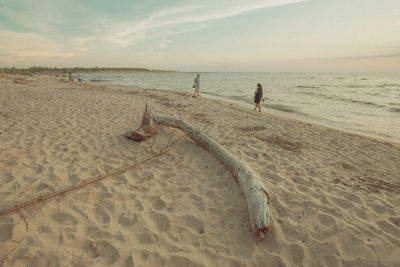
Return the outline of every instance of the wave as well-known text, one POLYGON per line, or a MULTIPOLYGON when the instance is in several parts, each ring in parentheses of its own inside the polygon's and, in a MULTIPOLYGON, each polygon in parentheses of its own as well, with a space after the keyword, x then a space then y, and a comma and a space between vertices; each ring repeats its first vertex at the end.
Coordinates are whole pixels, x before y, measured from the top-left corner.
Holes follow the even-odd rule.
POLYGON ((369 101, 360 100, 349 98, 345 98, 335 95, 329 95, 318 92, 306 91, 300 91, 299 94, 316 96, 320 98, 322 98, 338 102, 354 103, 357 104, 369 106, 383 107, 385 106, 380 105, 380 104, 369 101))
POLYGON ((319 95, 319 96, 323 94, 314 92, 310 91, 300 91, 297 93, 305 95, 319 95))
POLYGON ((386 87, 400 87, 400 84, 381 84, 383 85, 379 85, 377 86, 381 88, 386 87))
MULTIPOLYGON (((320 94, 319 96, 330 100, 348 103, 361 105, 364 106, 369 106, 379 108, 387 108, 387 106, 385 105, 370 101, 355 99, 349 98, 345 98, 334 95, 326 95, 320 94)), ((378 95, 380 94, 375 94, 378 95)))
POLYGON ((298 88, 303 88, 314 89, 321 88, 317 86, 309 86, 300 85, 296 86, 292 86, 298 88))
POLYGON ((307 115, 301 112, 297 111, 294 109, 288 106, 276 104, 271 104, 273 105, 267 105, 267 107, 272 109, 281 111, 289 113, 297 114, 302 115, 307 115))
POLYGON ((361 85, 344 85, 341 87, 352 88, 364 88, 369 86, 361 85))
POLYGON ((343 99, 344 101, 354 103, 365 105, 372 106, 382 106, 378 104, 373 102, 360 100, 352 99, 343 99))
POLYGON ((366 93, 366 95, 378 96, 382 96, 382 94, 376 92, 374 93, 366 93))
POLYGON ((204 92, 204 94, 214 96, 221 97, 223 96, 215 92, 211 91, 206 91, 208 92, 204 92))
POLYGON ((93 82, 110 82, 113 80, 99 79, 93 79, 89 81, 93 82))
POLYGON ((390 108, 389 110, 392 112, 396 113, 400 113, 400 108, 390 108))
POLYGON ((390 103, 386 103, 389 105, 398 106, 400 106, 400 103, 388 102, 390 103))

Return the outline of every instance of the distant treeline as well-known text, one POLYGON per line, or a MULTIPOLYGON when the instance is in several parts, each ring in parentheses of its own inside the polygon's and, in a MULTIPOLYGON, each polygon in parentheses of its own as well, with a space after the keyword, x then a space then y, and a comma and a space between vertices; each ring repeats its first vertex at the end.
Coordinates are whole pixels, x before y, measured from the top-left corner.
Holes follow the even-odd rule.
POLYGON ((159 70, 153 70, 142 68, 105 68, 101 67, 87 68, 80 67, 66 68, 48 67, 36 66, 35 67, 21 68, 17 68, 13 67, 11 68, 4 67, 6 68, 0 68, 0 72, 11 74, 23 74, 50 73, 66 73, 70 72, 74 73, 81 72, 115 72, 120 71, 133 72, 142 71, 149 72, 154 71, 159 72, 159 70))

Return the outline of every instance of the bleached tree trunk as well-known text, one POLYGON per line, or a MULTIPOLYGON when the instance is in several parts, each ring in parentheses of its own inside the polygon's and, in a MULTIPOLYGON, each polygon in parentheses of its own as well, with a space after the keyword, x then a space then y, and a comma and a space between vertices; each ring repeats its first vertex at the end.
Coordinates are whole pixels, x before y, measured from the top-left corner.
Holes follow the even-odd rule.
POLYGON ((248 166, 239 160, 229 152, 209 137, 193 127, 190 124, 178 119, 153 115, 154 121, 160 124, 181 129, 183 131, 194 141, 214 155, 219 160, 224 164, 233 175, 238 183, 246 199, 250 218, 251 227, 252 231, 259 240, 263 240, 263 235, 270 229, 272 218, 269 206, 270 199, 268 193, 255 172, 248 166))

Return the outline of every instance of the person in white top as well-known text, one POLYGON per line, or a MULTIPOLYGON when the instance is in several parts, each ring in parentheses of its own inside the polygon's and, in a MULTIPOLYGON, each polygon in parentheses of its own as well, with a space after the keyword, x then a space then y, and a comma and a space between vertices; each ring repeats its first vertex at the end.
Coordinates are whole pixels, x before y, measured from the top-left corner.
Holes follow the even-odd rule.
POLYGON ((200 76, 198 73, 195 79, 194 78, 193 88, 195 88, 194 96, 199 96, 200 80, 200 76))

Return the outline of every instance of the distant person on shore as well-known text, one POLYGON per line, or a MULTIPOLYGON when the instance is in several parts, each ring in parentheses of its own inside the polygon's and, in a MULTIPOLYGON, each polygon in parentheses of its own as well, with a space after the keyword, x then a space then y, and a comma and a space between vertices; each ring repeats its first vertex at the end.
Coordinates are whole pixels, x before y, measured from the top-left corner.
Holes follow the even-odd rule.
POLYGON ((71 83, 74 82, 73 76, 71 72, 70 73, 69 71, 68 78, 71 83))
POLYGON ((264 102, 262 86, 259 82, 257 85, 257 90, 256 88, 255 93, 253 97, 255 105, 254 112, 258 106, 259 112, 261 112, 260 103, 261 99, 264 102))
POLYGON ((81 74, 79 73, 78 72, 77 78, 79 83, 82 83, 83 82, 83 78, 81 74))
POLYGON ((193 88, 195 88, 194 94, 195 98, 197 96, 199 96, 200 80, 200 76, 198 73, 195 79, 194 78, 193 88))

